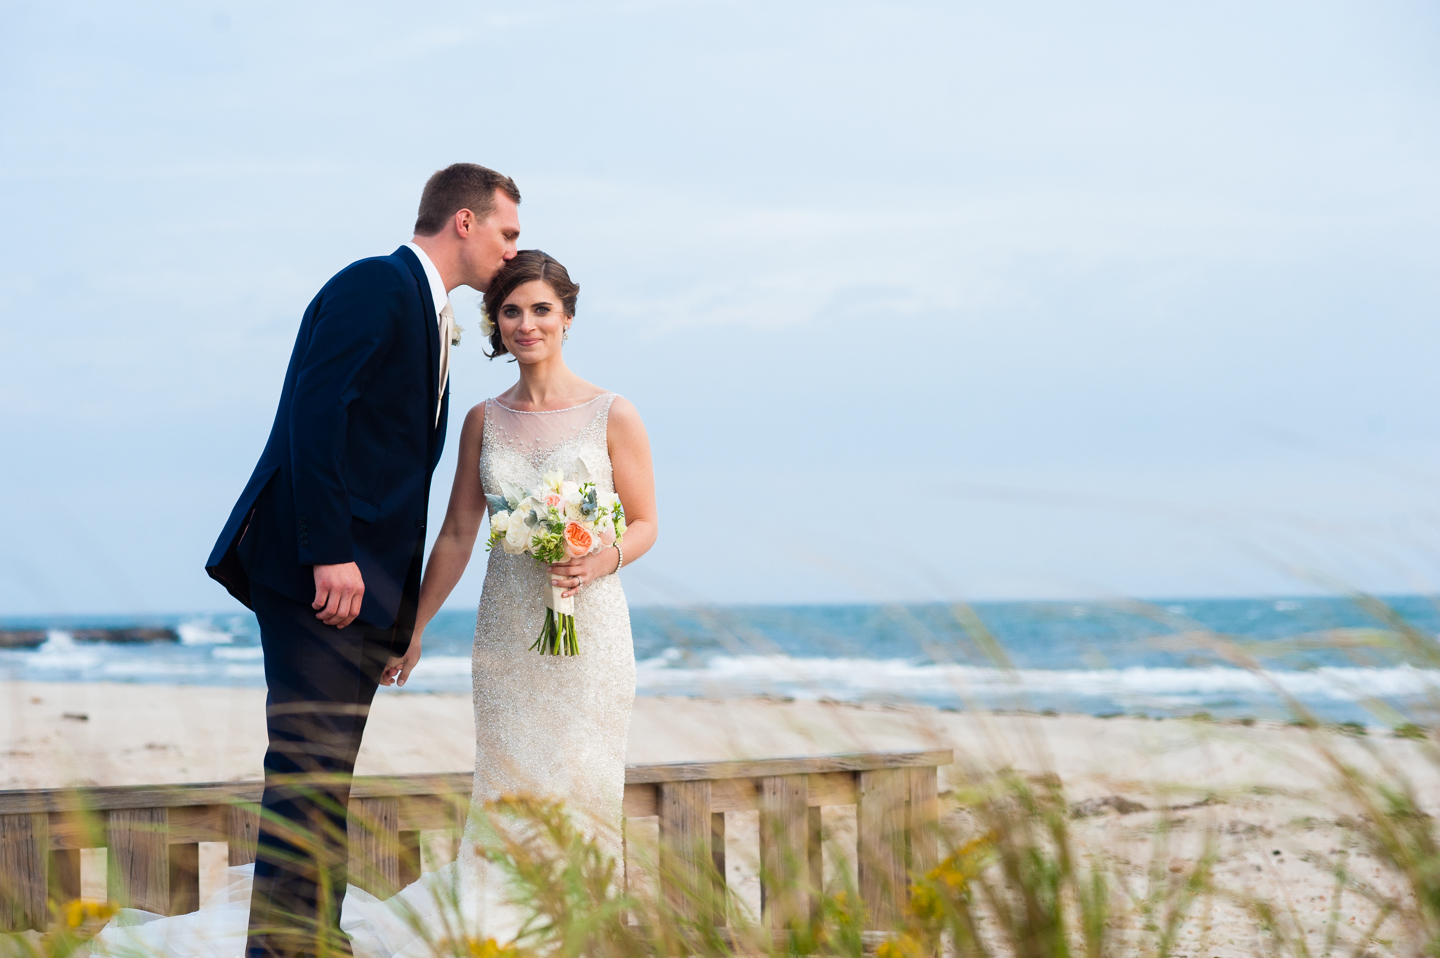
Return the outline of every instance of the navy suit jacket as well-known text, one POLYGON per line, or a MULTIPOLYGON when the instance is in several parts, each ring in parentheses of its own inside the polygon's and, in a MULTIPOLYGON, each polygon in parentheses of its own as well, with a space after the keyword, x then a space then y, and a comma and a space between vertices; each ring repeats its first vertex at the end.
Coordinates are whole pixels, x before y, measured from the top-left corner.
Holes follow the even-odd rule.
POLYGON ((449 397, 448 388, 436 423, 440 346, 435 304, 422 264, 412 250, 403 246, 390 255, 359 260, 337 273, 320 291, 305 311, 287 371, 277 412, 267 444, 207 561, 207 571, 248 607, 252 580, 307 605, 314 599, 313 565, 357 562, 366 586, 359 619, 379 628, 395 627, 394 646, 401 651, 408 645, 418 598, 431 476, 443 449, 449 397))

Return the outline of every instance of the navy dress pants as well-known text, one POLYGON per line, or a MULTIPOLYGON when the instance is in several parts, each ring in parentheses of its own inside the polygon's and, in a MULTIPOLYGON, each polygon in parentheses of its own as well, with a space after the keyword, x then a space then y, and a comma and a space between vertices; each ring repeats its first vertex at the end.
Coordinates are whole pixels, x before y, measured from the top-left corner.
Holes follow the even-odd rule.
POLYGON ((349 940, 339 930, 340 908, 346 886, 348 851, 346 813, 355 760, 378 681, 390 653, 394 628, 378 629, 357 621, 343 630, 322 624, 311 607, 252 582, 251 599, 260 627, 267 687, 268 748, 264 760, 265 781, 247 943, 247 958, 349 954, 349 940))

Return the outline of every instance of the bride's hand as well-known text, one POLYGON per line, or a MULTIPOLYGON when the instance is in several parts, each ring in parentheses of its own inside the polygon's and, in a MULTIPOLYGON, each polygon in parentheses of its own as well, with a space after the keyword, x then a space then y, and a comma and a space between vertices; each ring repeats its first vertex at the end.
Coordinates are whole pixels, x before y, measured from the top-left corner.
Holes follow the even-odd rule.
POLYGON ((607 547, 598 552, 552 564, 549 568, 552 585, 564 587, 563 598, 575 595, 583 585, 603 576, 615 572, 619 562, 619 553, 612 547, 607 547))
POLYGON ((412 638, 406 653, 402 656, 391 656, 383 670, 379 682, 383 686, 397 685, 403 687, 421 655, 421 634, 415 633, 412 638))

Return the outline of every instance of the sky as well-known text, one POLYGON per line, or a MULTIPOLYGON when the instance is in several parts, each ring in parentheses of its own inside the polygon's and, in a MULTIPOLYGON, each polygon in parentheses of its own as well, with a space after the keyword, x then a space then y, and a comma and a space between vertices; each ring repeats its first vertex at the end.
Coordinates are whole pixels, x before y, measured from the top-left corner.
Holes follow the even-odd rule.
MULTIPOLYGON (((0 616, 228 610, 233 602, 202 571, 206 555, 265 442, 298 321, 313 293, 343 265, 407 241, 424 179, 452 161, 480 162, 514 177, 523 193, 521 245, 555 254, 583 287, 566 359, 579 374, 632 399, 654 443, 662 538, 623 578, 634 603, 742 603, 1298 594, 1337 588, 1427 592, 1440 580, 1440 387, 1435 370, 1440 338, 1440 9, 1429 3, 583 2, 383 4, 341 3, 0 4, 0 616)), ((453 352, 452 438, 465 409, 513 383, 513 366, 484 359, 474 337, 453 352)), ((430 528, 438 528, 455 467, 453 440, 436 475, 430 528)), ((480 549, 449 605, 477 602, 484 560, 480 549)), ((458 321, 474 328, 475 294, 455 292, 458 321)))

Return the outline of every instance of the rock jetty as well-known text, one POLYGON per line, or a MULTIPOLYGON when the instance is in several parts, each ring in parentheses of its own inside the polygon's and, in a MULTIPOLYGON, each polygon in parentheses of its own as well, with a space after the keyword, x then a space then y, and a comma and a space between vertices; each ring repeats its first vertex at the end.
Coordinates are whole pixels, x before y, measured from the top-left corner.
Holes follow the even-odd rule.
MULTIPOLYGON (((155 628, 130 627, 126 628, 101 628, 63 629, 77 642, 143 643, 152 642, 179 642, 180 638, 176 630, 167 627, 155 628)), ((48 638, 48 630, 41 629, 21 630, 0 630, 0 648, 34 648, 43 644, 48 638)))
POLYGON ((141 643, 146 642, 177 642, 181 639, 175 629, 165 627, 160 628, 116 628, 74 629, 68 630, 75 642, 85 642, 141 643))
POLYGON ((46 641, 48 634, 46 630, 0 630, 0 648, 32 648, 37 647, 46 641))

